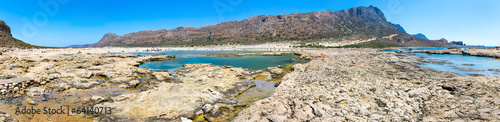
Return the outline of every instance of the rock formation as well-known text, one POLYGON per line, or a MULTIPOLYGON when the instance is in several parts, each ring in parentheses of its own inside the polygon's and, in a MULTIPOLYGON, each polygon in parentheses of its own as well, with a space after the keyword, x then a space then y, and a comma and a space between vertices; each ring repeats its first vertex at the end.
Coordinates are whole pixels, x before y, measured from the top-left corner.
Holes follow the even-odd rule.
POLYGON ((74 45, 70 45, 66 47, 75 48, 89 48, 94 46, 95 44, 96 43, 92 44, 88 44, 74 45))
POLYGON ((398 28, 400 30, 405 33, 407 33, 403 27, 399 24, 390 23, 392 24, 398 28))
POLYGON ((28 47, 33 47, 33 46, 17 39, 13 38, 12 36, 10 27, 2 20, 0 20, 0 47, 23 47, 21 48, 28 47))

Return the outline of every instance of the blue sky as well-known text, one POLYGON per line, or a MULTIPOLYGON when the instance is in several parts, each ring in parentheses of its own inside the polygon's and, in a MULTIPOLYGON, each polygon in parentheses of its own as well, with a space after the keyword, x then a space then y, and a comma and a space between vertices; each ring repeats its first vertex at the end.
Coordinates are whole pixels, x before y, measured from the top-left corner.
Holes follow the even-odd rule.
POLYGON ((11 28, 14 37, 35 45, 48 46, 65 46, 73 44, 83 44, 94 43, 100 40, 105 33, 112 32, 119 35, 144 30, 170 29, 180 26, 189 26, 198 27, 209 24, 215 24, 223 21, 242 20, 248 17, 265 14, 269 15, 288 14, 298 12, 302 13, 316 11, 348 9, 352 7, 372 5, 381 9, 390 22, 401 24, 409 34, 422 33, 431 39, 445 38, 449 40, 459 40, 469 44, 492 45, 500 45, 500 0, 494 0, 382 0, 378 1, 368 0, 309 0, 305 1, 291 0, 188 0, 181 1, 159 0, 124 1, 120 0, 34 0, 26 2, 28 0, 4 0, 0 5, 0 20, 4 20, 11 28))

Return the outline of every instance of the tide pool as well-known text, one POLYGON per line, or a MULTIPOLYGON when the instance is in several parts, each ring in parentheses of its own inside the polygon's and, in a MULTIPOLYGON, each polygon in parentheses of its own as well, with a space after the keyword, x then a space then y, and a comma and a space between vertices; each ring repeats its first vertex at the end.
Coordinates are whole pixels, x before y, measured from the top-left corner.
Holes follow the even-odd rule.
POLYGON ((170 52, 154 53, 143 53, 145 52, 137 53, 133 53, 131 54, 148 55, 175 55, 176 57, 175 59, 164 61, 150 62, 146 62, 138 67, 142 67, 149 68, 153 70, 167 70, 171 72, 175 70, 183 67, 182 64, 189 64, 210 63, 213 65, 224 66, 222 65, 230 66, 246 68, 254 70, 259 70, 278 65, 287 66, 296 63, 304 63, 307 61, 299 60, 288 60, 291 59, 296 59, 300 56, 292 55, 268 56, 233 56, 227 57, 207 56, 205 55, 212 54, 220 54, 243 53, 250 53, 246 51, 245 52, 241 51, 237 52, 229 51, 168 51, 170 52))

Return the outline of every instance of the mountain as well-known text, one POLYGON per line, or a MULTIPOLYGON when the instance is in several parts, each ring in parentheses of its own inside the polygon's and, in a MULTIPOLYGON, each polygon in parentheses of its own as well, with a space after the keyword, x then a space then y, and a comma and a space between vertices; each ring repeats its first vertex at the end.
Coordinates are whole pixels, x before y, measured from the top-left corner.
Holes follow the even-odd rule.
POLYGON ((10 47, 23 48, 32 47, 36 47, 17 39, 13 38, 12 36, 10 27, 2 20, 0 20, 0 47, 7 47, 12 48, 10 47))
POLYGON ((73 48, 89 48, 94 46, 95 44, 96 43, 92 44, 88 44, 76 45, 70 45, 66 47, 73 48))
POLYGON ((420 33, 416 34, 413 34, 413 36, 424 39, 428 40, 428 39, 424 34, 420 33))
POLYGON ((375 7, 371 6, 367 7, 355 7, 347 10, 335 11, 322 11, 306 13, 297 13, 286 15, 278 15, 274 16, 268 15, 261 15, 248 18, 241 21, 229 21, 223 22, 213 25, 207 25, 199 28, 191 27, 180 27, 169 30, 164 29, 134 32, 120 36, 113 33, 106 33, 103 37, 94 47, 115 46, 126 47, 149 46, 197 46, 227 44, 257 44, 269 42, 286 41, 313 42, 320 40, 323 41, 338 41, 367 40, 373 38, 377 38, 378 43, 389 43, 396 46, 412 46, 416 45, 427 46, 438 46, 443 45, 436 42, 428 42, 425 40, 411 38, 412 36, 401 31, 395 26, 387 22, 382 11, 375 7), (394 34, 399 35, 393 38, 381 38, 394 34), (406 43, 406 42, 417 41, 413 43, 406 43), (405 42, 405 43, 397 42, 398 40, 405 42))
POLYGON ((398 24, 390 23, 395 26, 400 30, 405 33, 407 33, 403 27, 399 24, 398 24))

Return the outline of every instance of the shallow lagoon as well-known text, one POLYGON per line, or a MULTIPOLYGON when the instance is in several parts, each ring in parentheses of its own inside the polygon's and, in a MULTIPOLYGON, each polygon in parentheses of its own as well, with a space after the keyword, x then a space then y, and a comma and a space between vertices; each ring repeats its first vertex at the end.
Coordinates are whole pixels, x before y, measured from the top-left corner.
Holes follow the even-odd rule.
POLYGON ((207 56, 205 55, 214 54, 220 54, 243 53, 249 53, 245 51, 246 52, 220 51, 168 51, 170 52, 154 53, 134 53, 132 54, 147 55, 175 55, 176 59, 164 61, 150 62, 146 62, 138 67, 149 68, 153 70, 169 70, 171 73, 175 70, 184 67, 181 65, 187 64, 210 63, 216 65, 222 66, 222 65, 238 67, 246 68, 254 70, 259 70, 278 65, 287 66, 296 63, 306 63, 302 60, 287 60, 290 59, 296 59, 300 56, 292 55, 268 56, 233 56, 227 57, 207 56))

